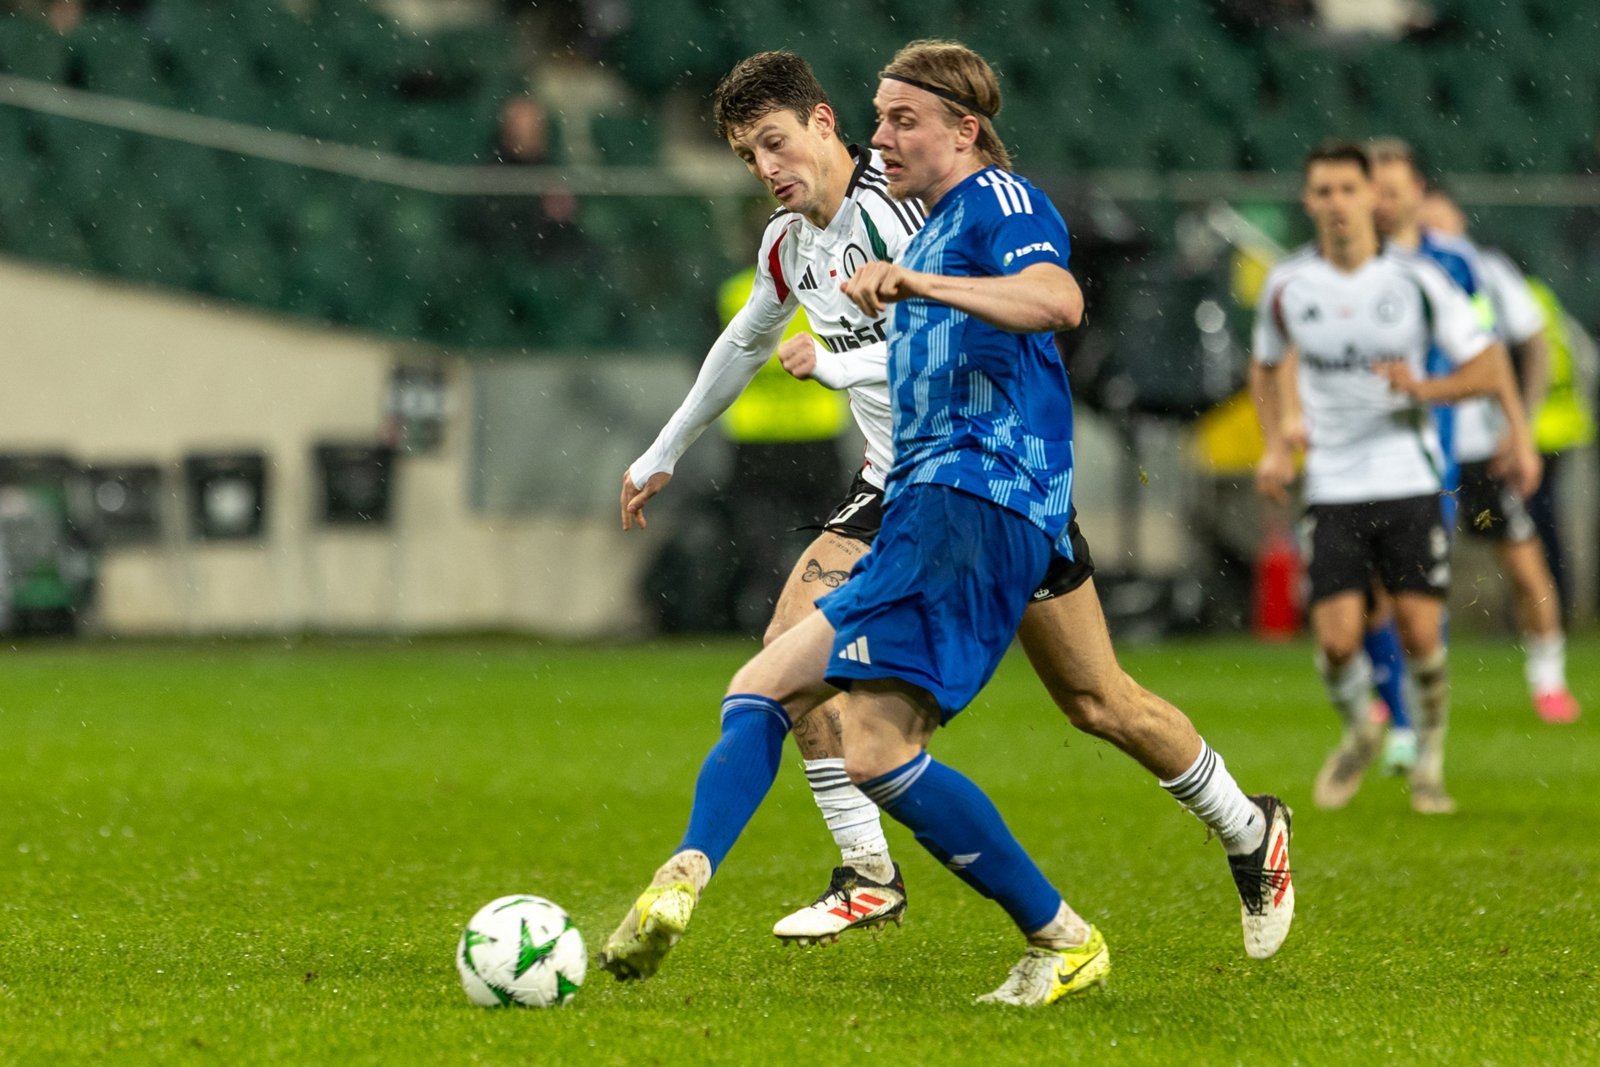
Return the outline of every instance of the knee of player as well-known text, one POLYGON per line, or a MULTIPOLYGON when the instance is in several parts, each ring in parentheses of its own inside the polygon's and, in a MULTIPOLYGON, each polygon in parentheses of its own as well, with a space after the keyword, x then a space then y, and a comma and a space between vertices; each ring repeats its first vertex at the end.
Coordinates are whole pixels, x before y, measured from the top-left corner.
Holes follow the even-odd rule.
POLYGON ((875 749, 868 746, 858 746, 856 750, 847 749, 844 756, 846 774, 856 786, 860 786, 888 774, 905 764, 916 755, 875 749))
POLYGON ((1340 668, 1351 661, 1360 650, 1361 642, 1360 633, 1353 636, 1341 635, 1319 637, 1318 649, 1324 662, 1331 668, 1340 668))
POLYGON ((790 629, 789 623, 775 615, 764 631, 762 639, 763 647, 769 646, 790 629))
POLYGON ((1108 695, 1104 691, 1075 689, 1069 692, 1056 694, 1056 702, 1073 727, 1081 731, 1098 736, 1110 723, 1114 713, 1108 695))
POLYGON ((770 697, 781 701, 784 696, 775 692, 771 677, 758 657, 747 663, 737 671, 729 683, 725 695, 754 694, 770 697))
POLYGON ((1072 725, 1077 729, 1094 736, 1105 737, 1117 733, 1119 727, 1127 717, 1138 712, 1143 691, 1124 673, 1118 671, 1102 684, 1091 688, 1075 688, 1067 694, 1057 694, 1057 703, 1072 725))
POLYGON ((1416 630, 1400 629, 1401 646, 1408 662, 1414 665, 1419 662, 1430 660, 1439 654, 1444 648, 1443 638, 1437 626, 1416 630))
POLYGON ((847 750, 845 756, 845 771, 853 784, 860 786, 887 773, 894 768, 885 761, 874 758, 867 753, 853 754, 847 750))

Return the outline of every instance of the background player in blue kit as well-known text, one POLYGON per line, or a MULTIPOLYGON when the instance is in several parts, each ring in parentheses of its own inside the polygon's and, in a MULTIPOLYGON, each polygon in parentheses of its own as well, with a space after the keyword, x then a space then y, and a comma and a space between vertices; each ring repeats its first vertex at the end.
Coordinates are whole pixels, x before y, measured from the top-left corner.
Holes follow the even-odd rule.
MULTIPOLYGON (((1028 951, 988 1001, 1044 1004, 1103 980, 1110 962, 1102 936, 1070 908, 1009 831, 981 789, 924 751, 936 728, 961 710, 993 674, 1032 595, 1056 556, 1073 559, 1071 399, 1052 333, 1079 323, 1083 298, 1066 267, 1069 239, 1060 217, 1038 189, 1004 169, 1005 151, 988 121, 1000 106, 995 75, 977 53, 950 42, 917 42, 902 49, 882 75, 875 146, 882 150, 891 193, 926 205, 929 222, 907 247, 903 265, 869 262, 845 285, 845 292, 868 314, 894 304, 889 361, 896 441, 882 533, 852 580, 736 674, 723 704, 723 736, 702 767, 688 833, 605 947, 600 964, 620 977, 648 977, 686 928, 699 893, 770 787, 789 722, 843 688, 851 692, 841 714, 847 772, 886 812, 912 829, 921 844, 980 892, 1001 904, 1027 938, 1028 951)), ((1271 956, 1286 935, 1293 914, 1288 813, 1275 798, 1261 797, 1260 843, 1246 864, 1271 903, 1245 933, 1251 956, 1271 956)))

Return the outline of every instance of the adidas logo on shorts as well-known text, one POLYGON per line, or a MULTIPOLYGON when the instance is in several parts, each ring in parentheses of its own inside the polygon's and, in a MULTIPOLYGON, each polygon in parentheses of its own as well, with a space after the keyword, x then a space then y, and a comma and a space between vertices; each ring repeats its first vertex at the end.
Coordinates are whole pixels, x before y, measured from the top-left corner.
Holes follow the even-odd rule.
POLYGON ((865 636, 861 636, 842 649, 838 654, 838 658, 866 664, 872 663, 869 653, 867 640, 865 636))

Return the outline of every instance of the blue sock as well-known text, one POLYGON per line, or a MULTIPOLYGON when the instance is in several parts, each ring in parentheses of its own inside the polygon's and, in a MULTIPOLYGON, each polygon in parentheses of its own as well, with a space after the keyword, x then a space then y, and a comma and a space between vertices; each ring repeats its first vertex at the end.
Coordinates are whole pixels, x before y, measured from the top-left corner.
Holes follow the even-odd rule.
POLYGON ((1405 682, 1406 672, 1402 650, 1395 622, 1391 620, 1378 630, 1369 630, 1364 637, 1364 648, 1372 664, 1374 685, 1379 695, 1388 705, 1393 725, 1398 728, 1410 728, 1411 724, 1405 697, 1405 682))
POLYGON ((990 799, 970 780, 924 753, 901 767, 859 786, 885 812, 912 830, 918 843, 984 896, 998 901, 1025 935, 1037 931, 1055 919, 1063 899, 1009 831, 990 799))
POLYGON ((781 704, 769 698, 752 694, 733 694, 722 700, 721 736, 704 761, 698 777, 688 827, 678 850, 696 849, 708 856, 713 872, 719 866, 771 788, 778 771, 784 737, 792 726, 781 704))

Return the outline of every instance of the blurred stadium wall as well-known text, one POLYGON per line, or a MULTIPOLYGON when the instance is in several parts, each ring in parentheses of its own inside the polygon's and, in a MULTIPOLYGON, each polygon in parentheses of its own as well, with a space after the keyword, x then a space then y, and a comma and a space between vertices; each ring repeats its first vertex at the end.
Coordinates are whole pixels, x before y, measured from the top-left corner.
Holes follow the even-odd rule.
MULTIPOLYGON (((4 389, 0 391, 0 443, 12 457, 64 454, 98 471, 154 466, 160 474, 154 536, 102 546, 93 625, 113 633, 508 628, 575 635, 617 631, 636 617, 632 590, 645 557, 619 543, 613 483, 624 462, 616 448, 563 435, 514 463, 474 460, 503 419, 552 418, 551 396, 564 404, 563 421, 582 417, 568 384, 575 375, 591 390, 596 375, 559 359, 510 365, 464 359, 243 309, 0 262, 0 319, 9 324, 4 389), (329 516, 316 449, 321 443, 378 445, 408 431, 431 439, 399 459, 382 520, 329 516), (261 530, 200 532, 191 512, 197 487, 186 482, 185 458, 260 454, 266 473, 261 530), (430 372, 443 390, 442 419, 427 428, 399 426, 391 401, 396 367, 430 372), (511 410, 482 403, 485 397, 528 399, 511 410), (547 506, 518 507, 518 493, 532 493, 547 506), (500 469, 517 484, 501 486, 500 469)), ((684 372, 637 360, 611 363, 603 374, 640 418, 665 418, 661 399, 687 387, 684 372)), ((603 439, 605 418, 590 429, 603 439)))

